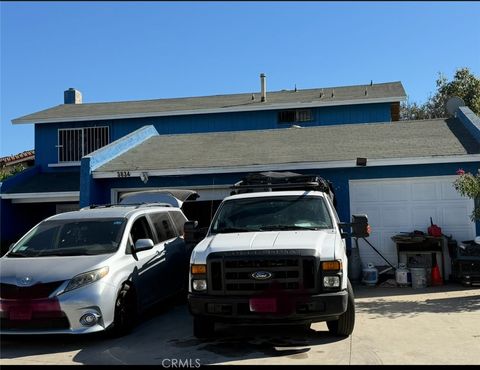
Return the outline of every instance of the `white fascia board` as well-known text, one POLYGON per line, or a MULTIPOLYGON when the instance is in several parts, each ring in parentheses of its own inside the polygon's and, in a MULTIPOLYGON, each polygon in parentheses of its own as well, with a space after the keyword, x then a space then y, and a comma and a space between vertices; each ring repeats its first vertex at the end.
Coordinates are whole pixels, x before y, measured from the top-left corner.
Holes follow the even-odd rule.
MULTIPOLYGON (((142 173, 146 173, 150 176, 168 176, 208 174, 230 173, 241 172, 255 172, 270 171, 320 169, 348 168, 361 167, 356 165, 356 159, 342 161, 314 162, 280 163, 282 164, 269 164, 240 166, 218 167, 186 168, 159 170, 142 170, 140 171, 126 170, 117 171, 122 172, 126 171, 130 172, 130 177, 140 177, 142 173)), ((367 167, 387 166, 408 165, 434 164, 464 162, 480 162, 480 154, 472 155, 445 156, 431 157, 390 158, 382 159, 368 159, 367 167)), ((119 177, 116 171, 93 171, 92 178, 115 178, 119 177)))
POLYGON ((73 201, 71 202, 79 201, 80 195, 80 191, 70 191, 68 192, 55 192, 33 193, 8 193, 0 194, 0 198, 4 199, 8 199, 12 200, 12 203, 39 203, 50 202, 73 201))
POLYGON ((407 100, 405 95, 400 97, 343 100, 328 102, 311 102, 303 103, 299 102, 295 103, 290 103, 270 104, 263 106, 259 105, 247 107, 237 107, 203 109, 168 111, 123 114, 113 115, 78 116, 44 119, 38 119, 34 120, 28 119, 16 119, 12 120, 12 124, 50 123, 71 122, 98 120, 107 120, 154 117, 203 114, 236 112, 257 111, 281 109, 296 109, 333 106, 382 103, 398 102, 407 100))

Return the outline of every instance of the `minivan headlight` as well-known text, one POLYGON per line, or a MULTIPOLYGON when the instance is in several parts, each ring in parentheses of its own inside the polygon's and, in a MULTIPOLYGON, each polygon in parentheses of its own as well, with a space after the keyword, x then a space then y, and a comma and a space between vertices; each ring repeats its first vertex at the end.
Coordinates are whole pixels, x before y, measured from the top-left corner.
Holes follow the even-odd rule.
POLYGON ((67 286, 63 292, 67 292, 79 288, 97 281, 102 278, 108 274, 109 269, 108 267, 104 267, 99 269, 83 273, 76 276, 72 278, 67 286))

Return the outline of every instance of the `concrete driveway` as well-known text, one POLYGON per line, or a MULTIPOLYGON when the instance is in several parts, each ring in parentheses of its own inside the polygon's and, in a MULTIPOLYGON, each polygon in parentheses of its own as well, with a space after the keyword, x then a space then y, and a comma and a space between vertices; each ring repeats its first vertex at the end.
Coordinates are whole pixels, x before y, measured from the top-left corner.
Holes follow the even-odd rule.
POLYGON ((72 336, 59 336, 1 337, 0 365, 19 364, 154 364, 174 367, 175 363, 195 367, 198 363, 203 364, 480 364, 480 288, 467 289, 455 284, 451 284, 441 287, 430 287, 425 289, 368 287, 354 286, 356 297, 356 325, 353 335, 344 340, 330 336, 324 323, 314 324, 311 329, 296 327, 219 327, 217 339, 208 341, 198 340, 192 336, 192 320, 185 305, 167 305, 147 314, 132 334, 122 338, 110 339, 99 336, 78 337, 72 336))

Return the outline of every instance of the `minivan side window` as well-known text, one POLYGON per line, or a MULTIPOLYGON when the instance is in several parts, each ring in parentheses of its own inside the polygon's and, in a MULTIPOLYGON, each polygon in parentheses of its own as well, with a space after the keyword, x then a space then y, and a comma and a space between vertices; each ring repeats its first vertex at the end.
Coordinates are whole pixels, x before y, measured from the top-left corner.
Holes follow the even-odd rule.
POLYGON ((165 211, 160 213, 152 213, 149 215, 152 222, 157 233, 158 243, 166 240, 171 239, 177 236, 176 230, 173 225, 168 214, 165 211))
POLYGON ((178 211, 169 211, 169 213, 173 220, 176 228, 177 230, 178 235, 183 235, 184 233, 184 225, 187 220, 187 219, 184 215, 184 214, 178 211))
POLYGON ((130 233, 133 243, 134 243, 139 239, 150 239, 154 240, 153 234, 151 229, 146 218, 142 216, 135 221, 132 226, 130 233))

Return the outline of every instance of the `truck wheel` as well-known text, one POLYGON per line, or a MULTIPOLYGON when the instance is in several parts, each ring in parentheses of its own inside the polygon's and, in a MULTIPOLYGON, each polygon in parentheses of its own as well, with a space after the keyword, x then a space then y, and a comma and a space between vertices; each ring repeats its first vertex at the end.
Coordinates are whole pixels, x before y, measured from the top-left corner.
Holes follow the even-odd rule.
POLYGON ((115 304, 115 309, 114 320, 112 330, 112 336, 122 336, 127 334, 131 332, 135 326, 136 320, 136 305, 134 292, 132 287, 128 284, 124 284, 117 297, 115 304))
POLYGON ((207 318, 201 317, 194 317, 193 326, 193 333, 195 337, 200 338, 209 338, 213 336, 214 334, 215 328, 215 324, 213 320, 207 318))
POLYGON ((347 287, 348 297, 347 310, 340 316, 338 320, 327 321, 327 327, 331 333, 337 336, 349 336, 353 332, 355 320, 355 306, 353 290, 350 282, 348 279, 347 287))

